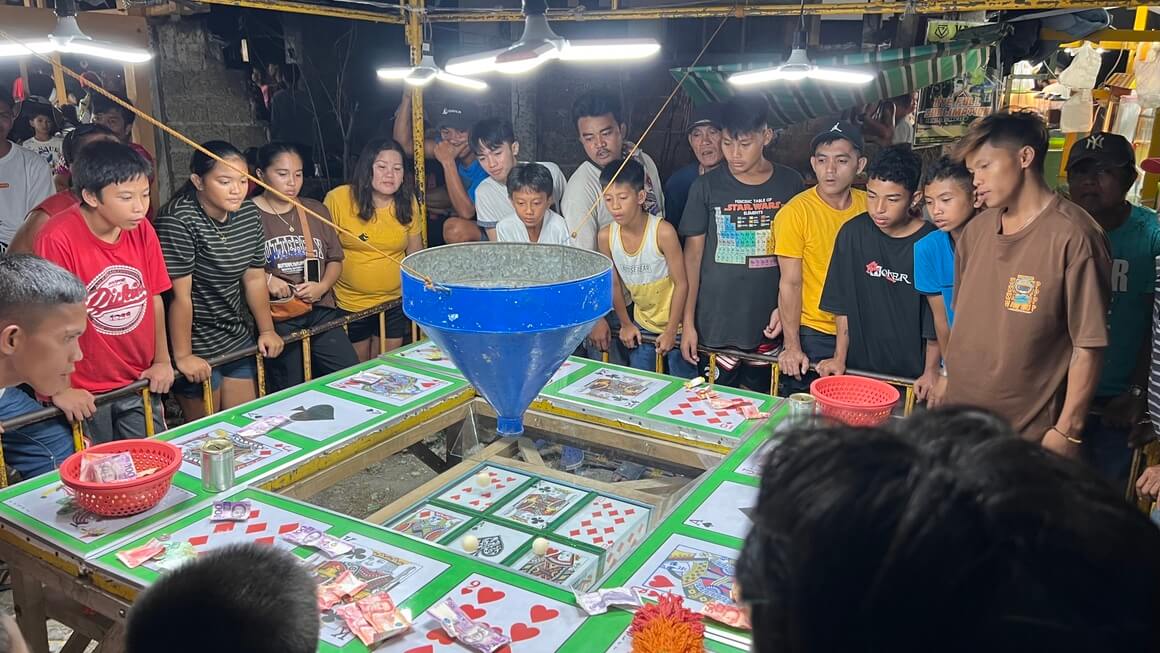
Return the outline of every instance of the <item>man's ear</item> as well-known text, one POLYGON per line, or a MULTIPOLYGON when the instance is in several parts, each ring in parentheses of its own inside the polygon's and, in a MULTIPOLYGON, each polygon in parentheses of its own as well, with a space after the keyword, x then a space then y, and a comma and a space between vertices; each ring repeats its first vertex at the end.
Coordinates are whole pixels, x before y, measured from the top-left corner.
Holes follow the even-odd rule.
POLYGON ((9 355, 13 355, 16 351, 23 336, 23 331, 17 324, 9 324, 0 330, 0 354, 9 355))

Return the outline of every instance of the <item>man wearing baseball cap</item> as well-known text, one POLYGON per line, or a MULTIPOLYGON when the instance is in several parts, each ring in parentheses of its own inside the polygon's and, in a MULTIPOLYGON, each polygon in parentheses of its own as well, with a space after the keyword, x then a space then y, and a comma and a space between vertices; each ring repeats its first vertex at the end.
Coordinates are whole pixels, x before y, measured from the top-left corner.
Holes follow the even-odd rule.
POLYGON ((722 160, 721 137, 721 103, 710 103, 694 107, 687 130, 687 138, 696 160, 677 170, 669 178, 663 188, 668 211, 665 217, 677 227, 681 219, 691 186, 698 177, 717 167, 722 160))
POLYGON ((817 134, 811 142, 811 164, 818 184, 798 194, 781 209, 774 223, 774 249, 781 272, 778 307, 771 316, 765 335, 773 339, 780 333, 784 335, 783 349, 779 356, 783 393, 808 391, 809 382, 817 376, 808 369, 812 365, 834 356, 837 327, 835 316, 819 308, 838 232, 846 222, 867 211, 866 192, 853 188, 854 181, 867 165, 863 135, 856 125, 842 121, 817 134))
MULTIPOLYGON (((434 156, 444 169, 448 193, 456 216, 465 219, 475 219, 474 197, 477 187, 488 175, 479 162, 470 143, 470 130, 477 120, 478 112, 470 103, 459 101, 450 101, 434 116, 432 121, 438 133, 435 139, 425 139, 424 150, 427 155, 434 156)), ((411 92, 409 88, 404 91, 400 105, 395 115, 393 137, 408 151, 413 151, 411 92)))
POLYGON ((1070 153, 1067 166, 1067 178, 1071 199, 1090 214, 1107 234, 1112 258, 1111 297, 1108 319, 1108 341, 1100 377, 1085 425, 1081 454, 1120 490, 1125 488, 1132 454, 1128 442, 1130 432, 1144 419, 1146 406, 1145 388, 1147 384, 1155 261, 1160 254, 1160 224, 1154 211, 1130 204, 1125 198, 1138 177, 1132 145, 1122 135, 1098 132, 1076 142, 1070 153))

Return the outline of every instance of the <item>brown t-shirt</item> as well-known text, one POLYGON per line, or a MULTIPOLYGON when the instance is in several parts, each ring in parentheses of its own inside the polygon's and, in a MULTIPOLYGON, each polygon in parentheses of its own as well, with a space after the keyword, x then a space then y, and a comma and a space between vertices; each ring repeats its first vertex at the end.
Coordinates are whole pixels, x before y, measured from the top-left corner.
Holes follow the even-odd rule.
POLYGON ((1103 231, 1082 208, 1057 196, 1025 229, 1010 235, 1001 234, 1001 210, 987 210, 966 225, 956 247, 954 303, 955 319, 947 348, 948 399, 953 403, 982 406, 1006 418, 1024 437, 1037 441, 1058 419, 1073 347, 1102 348, 1108 344, 1106 317, 1109 303, 1111 266, 1108 241, 1103 231))
MULTIPOLYGON (((259 207, 265 238, 266 271, 293 285, 304 282, 306 250, 300 219, 296 210, 281 215, 268 212, 259 207)), ((321 260, 324 270, 326 263, 343 260, 344 253, 336 232, 333 227, 308 214, 304 214, 308 220, 315 251, 315 257, 321 260)), ((327 208, 316 200, 301 198, 303 204, 329 220, 331 216, 327 208)), ((336 308, 333 291, 328 291, 317 304, 329 308, 336 308)))

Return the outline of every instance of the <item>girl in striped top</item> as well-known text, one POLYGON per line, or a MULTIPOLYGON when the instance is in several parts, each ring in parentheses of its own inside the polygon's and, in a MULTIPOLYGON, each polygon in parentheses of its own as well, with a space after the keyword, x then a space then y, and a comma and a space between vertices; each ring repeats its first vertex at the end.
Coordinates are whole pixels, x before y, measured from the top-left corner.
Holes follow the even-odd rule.
POLYGON ((629 364, 636 369, 655 370, 657 352, 666 358, 666 373, 688 379, 696 375, 695 367, 683 359, 677 344, 688 288, 680 243, 675 228, 661 216, 652 216, 645 211, 645 170, 639 162, 631 160, 611 162, 601 173, 601 185, 605 188, 604 201, 613 218, 613 223, 601 229, 597 240, 600 251, 611 258, 614 264, 614 287, 624 286, 630 296, 634 309, 630 320, 624 293, 614 291, 614 307, 621 324, 619 338, 629 351, 629 364), (643 342, 642 331, 655 337, 655 344, 643 342))

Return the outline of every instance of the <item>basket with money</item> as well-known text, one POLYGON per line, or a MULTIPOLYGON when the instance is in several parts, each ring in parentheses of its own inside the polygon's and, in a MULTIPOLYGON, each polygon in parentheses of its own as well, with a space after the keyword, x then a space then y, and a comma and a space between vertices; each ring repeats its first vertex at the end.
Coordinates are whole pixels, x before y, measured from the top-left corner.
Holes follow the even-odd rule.
POLYGON ((168 492, 173 477, 181 465, 181 449, 169 443, 151 439, 131 439, 100 444, 74 454, 64 461, 59 470, 62 482, 71 492, 75 502, 80 508, 104 517, 123 517, 146 511, 157 505, 168 492))

